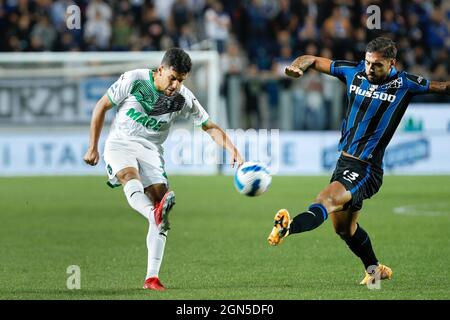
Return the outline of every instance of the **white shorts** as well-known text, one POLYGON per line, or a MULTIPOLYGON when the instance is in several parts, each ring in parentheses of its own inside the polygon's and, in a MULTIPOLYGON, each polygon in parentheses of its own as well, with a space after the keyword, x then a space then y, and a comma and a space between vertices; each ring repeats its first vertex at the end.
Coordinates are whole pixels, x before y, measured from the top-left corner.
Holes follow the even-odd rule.
POLYGON ((104 158, 106 165, 106 169, 108 176, 108 185, 112 187, 120 186, 120 184, 116 176, 117 172, 125 168, 130 167, 136 168, 139 172, 143 186, 146 187, 155 184, 167 184, 167 176, 164 169, 164 160, 160 152, 156 146, 152 149, 148 148, 137 142, 122 140, 110 140, 105 143, 104 158))

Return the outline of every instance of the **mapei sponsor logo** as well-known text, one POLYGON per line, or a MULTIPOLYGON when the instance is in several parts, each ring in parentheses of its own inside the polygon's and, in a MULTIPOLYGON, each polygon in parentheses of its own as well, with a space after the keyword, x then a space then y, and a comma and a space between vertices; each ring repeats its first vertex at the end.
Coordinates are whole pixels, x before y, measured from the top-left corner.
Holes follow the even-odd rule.
POLYGON ((133 108, 130 108, 126 114, 127 116, 138 123, 142 124, 142 126, 155 131, 159 131, 161 130, 161 126, 167 123, 167 121, 158 120, 154 118, 152 118, 137 111, 133 108))
POLYGON ((393 89, 391 88, 397 89, 402 87, 403 85, 403 79, 401 78, 397 78, 386 84, 380 86, 381 89, 393 89))
POLYGON ((396 96, 391 94, 388 94, 384 92, 379 92, 372 90, 364 90, 362 89, 358 86, 352 84, 350 87, 350 93, 354 92, 358 95, 366 97, 370 97, 374 99, 379 99, 383 101, 395 102, 396 96))
POLYGON ((397 167, 408 166, 420 161, 424 160, 429 158, 430 154, 430 144, 428 140, 423 138, 417 140, 400 143, 392 146, 387 149, 384 159, 384 164, 387 169, 393 169, 397 167))

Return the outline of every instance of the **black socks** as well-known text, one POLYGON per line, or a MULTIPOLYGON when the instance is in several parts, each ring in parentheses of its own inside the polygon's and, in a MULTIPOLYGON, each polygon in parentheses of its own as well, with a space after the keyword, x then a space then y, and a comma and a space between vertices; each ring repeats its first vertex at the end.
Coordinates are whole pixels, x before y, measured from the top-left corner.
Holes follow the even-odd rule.
POLYGON ((342 237, 353 253, 361 259, 364 265, 366 270, 367 270, 369 266, 374 265, 378 265, 378 261, 373 250, 371 243, 370 238, 366 231, 357 223, 357 228, 353 236, 349 237, 342 237))
MULTIPOLYGON (((367 233, 358 223, 357 228, 353 236, 349 237, 341 236, 353 253, 361 259, 366 269, 372 265, 378 265, 378 261, 373 250, 369 235, 367 233)), ((328 213, 326 209, 322 204, 317 203, 311 205, 306 212, 301 213, 295 217, 290 224, 289 231, 290 235, 312 230, 320 226, 328 217, 328 213)))
POLYGON ((326 208, 321 204, 317 203, 311 205, 308 209, 308 211, 302 213, 296 216, 292 221, 289 228, 289 234, 299 233, 315 229, 323 223, 327 219, 328 215, 326 208))

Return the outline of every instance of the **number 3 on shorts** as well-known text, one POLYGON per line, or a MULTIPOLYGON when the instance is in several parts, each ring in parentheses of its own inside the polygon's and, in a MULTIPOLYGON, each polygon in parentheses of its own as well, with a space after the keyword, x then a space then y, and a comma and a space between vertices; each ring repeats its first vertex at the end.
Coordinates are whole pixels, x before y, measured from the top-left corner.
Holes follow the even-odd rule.
POLYGON ((351 183, 356 180, 359 176, 359 174, 355 172, 350 172, 349 170, 345 170, 343 173, 343 178, 351 183))

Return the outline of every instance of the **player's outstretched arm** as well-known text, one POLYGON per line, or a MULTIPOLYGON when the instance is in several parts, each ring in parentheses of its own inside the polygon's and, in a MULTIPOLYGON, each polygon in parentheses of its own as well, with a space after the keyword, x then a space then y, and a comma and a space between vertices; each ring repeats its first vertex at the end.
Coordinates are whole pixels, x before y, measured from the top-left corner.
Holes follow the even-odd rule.
POLYGON ((309 55, 304 55, 295 59, 291 64, 291 65, 285 68, 285 74, 290 77, 297 78, 301 77, 305 71, 309 68, 311 68, 319 72, 330 74, 330 71, 332 60, 325 58, 309 55))
POLYGON ((430 81, 429 89, 428 92, 431 93, 445 94, 450 95, 450 81, 441 82, 435 81, 430 81))
POLYGON ((244 160, 237 149, 231 141, 225 132, 216 124, 209 119, 205 124, 202 125, 202 129, 209 134, 214 141, 219 145, 226 149, 231 155, 231 166, 234 167, 235 162, 239 166, 243 164, 244 160))
POLYGON ((112 108, 112 104, 107 95, 106 94, 97 102, 92 115, 90 129, 90 137, 89 146, 83 158, 86 163, 93 166, 97 164, 99 160, 98 143, 101 131, 103 127, 105 115, 108 110, 112 108))

